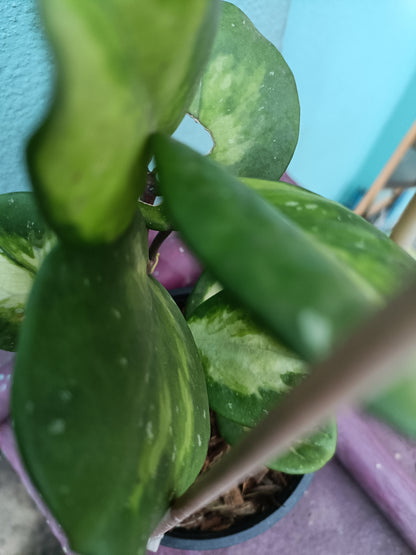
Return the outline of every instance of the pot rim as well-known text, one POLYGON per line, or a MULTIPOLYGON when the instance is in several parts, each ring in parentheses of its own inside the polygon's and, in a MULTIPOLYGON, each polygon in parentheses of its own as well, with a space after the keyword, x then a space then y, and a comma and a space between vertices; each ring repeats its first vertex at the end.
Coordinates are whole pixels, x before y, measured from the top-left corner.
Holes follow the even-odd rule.
POLYGON ((224 535, 208 538, 200 539, 193 537, 185 537, 168 533, 163 538, 161 542, 163 546, 177 549, 188 550, 210 550, 228 547, 245 542, 266 531, 288 514, 301 498, 310 484, 314 474, 312 473, 303 475, 285 502, 274 511, 259 521, 253 523, 244 529, 232 532, 227 534, 224 530, 224 535))

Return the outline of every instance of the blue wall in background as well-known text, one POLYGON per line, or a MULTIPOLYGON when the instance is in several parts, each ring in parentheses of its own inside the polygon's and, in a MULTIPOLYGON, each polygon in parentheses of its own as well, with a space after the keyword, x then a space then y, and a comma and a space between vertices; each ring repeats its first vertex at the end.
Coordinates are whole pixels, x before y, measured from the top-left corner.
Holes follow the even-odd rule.
POLYGON ((35 0, 0 0, 0 170, 0 192, 23 190, 30 186, 24 164, 24 151, 26 139, 40 118, 47 105, 50 93, 51 67, 45 44, 41 36, 40 26, 35 8, 35 0))
MULTIPOLYGON (((240 0, 235 3, 243 9, 265 35, 277 45, 281 45, 284 29, 283 52, 295 75, 299 90, 302 113, 299 145, 290 167, 290 174, 303 185, 332 198, 343 199, 355 189, 369 186, 416 116, 416 0, 268 0, 240 0)), ((47 106, 51 88, 51 67, 45 45, 41 38, 33 0, 0 0, 0 187, 2 191, 21 190, 29 186, 23 159, 25 141, 47 106)), ((192 142, 198 141, 203 151, 209 148, 209 141, 193 137, 200 132, 189 121, 181 131, 192 142)))
POLYGON ((298 85, 301 107, 301 131, 298 147, 289 170, 290 175, 301 184, 332 198, 344 199, 358 188, 368 188, 416 117, 416 0, 292 0, 284 41, 283 52, 294 73, 298 85))

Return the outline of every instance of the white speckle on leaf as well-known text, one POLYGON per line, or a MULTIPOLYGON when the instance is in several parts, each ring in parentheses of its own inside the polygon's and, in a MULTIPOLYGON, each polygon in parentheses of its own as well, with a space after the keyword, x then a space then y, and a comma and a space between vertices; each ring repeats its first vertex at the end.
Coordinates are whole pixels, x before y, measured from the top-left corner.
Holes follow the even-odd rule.
POLYGON ((149 421, 146 426, 146 431, 147 437, 151 440, 153 440, 154 436, 153 431, 153 426, 151 421, 149 421))
POLYGON ((269 74, 270 76, 274 76, 275 74, 275 72, 274 71, 270 71, 269 74))
POLYGON ((305 309, 300 312, 298 319, 298 323, 301 333, 311 346, 315 350, 327 349, 330 347, 332 338, 332 331, 330 323, 319 313, 312 309, 305 309))
POLYGON ((113 315, 116 319, 121 319, 121 314, 119 310, 113 307, 111 310, 111 311, 113 315))
POLYGON ((120 357, 119 361, 120 365, 124 367, 127 366, 128 361, 126 357, 120 357))
POLYGON ((305 208, 309 210, 313 210, 317 208, 318 206, 316 204, 310 203, 305 205, 305 208))
POLYGON ((202 446, 202 442, 201 437, 198 433, 197 436, 198 446, 200 447, 202 446))
POLYGON ((244 19, 242 22, 243 26, 244 25, 246 24, 246 20, 244 19))
POLYGON ((176 447, 174 447, 172 453, 172 462, 174 462, 176 458, 176 447))
POLYGON ((22 314, 24 313, 24 309, 22 308, 16 308, 15 311, 16 314, 22 314))
POLYGON ((262 106, 258 109, 259 112, 264 110, 265 108, 266 107, 262 106))
POLYGON ((298 202, 296 201, 287 201, 286 203, 285 201, 285 206, 297 206, 298 204, 298 202))
POLYGON ((15 201, 14 200, 13 198, 10 198, 8 202, 9 202, 9 205, 13 205, 15 201))
POLYGON ((228 402, 227 405, 229 409, 232 409, 233 408, 233 404, 230 402, 228 402))
POLYGON ((179 413, 179 407, 177 404, 175 407, 175 412, 178 413, 179 413))
POLYGON ((207 414, 205 408, 203 411, 203 418, 206 419, 207 418, 207 414))
POLYGON ((84 278, 83 282, 86 287, 90 286, 90 282, 89 278, 84 278))
POLYGON ((355 247, 361 249, 365 249, 365 244, 362 240, 360 241, 356 243, 355 242, 355 247))
POLYGON ((230 24, 232 25, 230 26, 235 27, 235 24, 233 23, 230 24))
POLYGON ((59 396, 61 400, 65 402, 69 402, 72 398, 72 394, 71 391, 67 390, 62 390, 59 392, 59 396))
POLYGON ((53 421, 52 421, 48 427, 48 432, 53 435, 59 435, 63 434, 66 428, 65 420, 61 419, 57 419, 53 421))
POLYGON ((234 139, 233 138, 229 138, 228 141, 229 144, 234 144, 234 139))

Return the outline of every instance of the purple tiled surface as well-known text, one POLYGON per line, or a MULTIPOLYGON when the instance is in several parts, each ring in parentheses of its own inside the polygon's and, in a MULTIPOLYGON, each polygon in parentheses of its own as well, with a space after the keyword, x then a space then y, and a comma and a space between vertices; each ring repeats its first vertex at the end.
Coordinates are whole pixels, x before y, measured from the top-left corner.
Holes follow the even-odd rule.
POLYGON ((335 459, 315 474, 311 485, 304 496, 290 513, 270 530, 258 537, 236 546, 217 550, 203 551, 185 551, 162 547, 158 550, 158 555, 230 555, 386 555, 410 555, 414 553, 401 538, 356 483, 335 459))

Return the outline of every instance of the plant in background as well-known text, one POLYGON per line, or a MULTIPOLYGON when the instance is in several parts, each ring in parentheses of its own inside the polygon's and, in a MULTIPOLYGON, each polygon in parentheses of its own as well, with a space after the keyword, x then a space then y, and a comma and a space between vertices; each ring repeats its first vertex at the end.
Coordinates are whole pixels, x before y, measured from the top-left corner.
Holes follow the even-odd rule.
MULTIPOLYGON (((278 51, 259 34, 247 17, 230 3, 211 0, 179 0, 160 2, 44 0, 40 3, 57 64, 56 94, 48 116, 29 143, 28 158, 36 205, 28 192, 1 197, 2 331, 1 348, 13 350, 19 333, 12 397, 13 422, 19 446, 29 475, 68 536, 72 548, 79 553, 128 555, 145 552, 146 541, 173 501, 192 485, 205 459, 209 435, 209 407, 216 411, 223 435, 231 444, 255 424, 307 375, 309 365, 326 357, 366 316, 381 307, 415 272, 414 261, 381 233, 343 207, 303 189, 278 181, 289 163, 297 141, 299 121, 298 97, 292 74, 278 51), (146 226, 158 230, 178 229, 210 273, 205 273, 193 292, 188 306, 189 326, 164 288, 150 274, 146 226), (187 111, 210 131, 215 145, 208 158, 169 138, 187 111), (156 165, 152 183, 163 197, 161 208, 140 201, 152 156, 156 165)), ((311 433, 270 465, 286 472, 310 472, 322 466, 333 454, 336 441, 336 423, 330 422, 311 433)))

